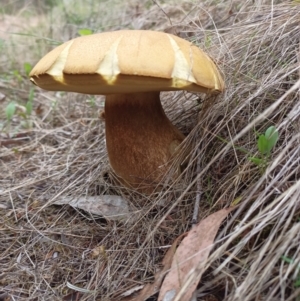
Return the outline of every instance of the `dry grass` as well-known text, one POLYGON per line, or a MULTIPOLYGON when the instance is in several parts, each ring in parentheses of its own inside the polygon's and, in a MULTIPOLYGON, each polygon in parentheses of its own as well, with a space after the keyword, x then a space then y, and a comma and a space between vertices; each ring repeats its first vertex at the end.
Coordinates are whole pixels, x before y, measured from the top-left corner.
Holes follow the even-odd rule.
MULTIPOLYGON (((174 32, 193 41, 209 52, 219 65, 226 79, 226 92, 216 99, 204 99, 198 95, 178 93, 163 93, 164 107, 169 117, 187 136, 184 146, 192 148, 189 164, 181 178, 160 194, 146 197, 113 185, 105 148, 104 125, 97 113, 103 106, 103 98, 36 90, 31 129, 21 128, 21 117, 15 116, 10 128, 6 127, 0 137, 4 142, 0 147, 0 236, 0 288, 3 300, 6 293, 13 300, 60 300, 71 291, 66 286, 67 282, 97 292, 83 295, 81 300, 119 300, 121 294, 135 286, 151 281, 167 248, 177 236, 190 229, 195 198, 200 196, 200 219, 234 202, 240 205, 220 231, 214 250, 209 259, 206 272, 198 291, 198 300, 208 300, 209 295, 218 300, 299 300, 300 256, 300 150, 299 63, 300 59, 299 38, 300 6, 295 2, 269 5, 267 1, 225 1, 207 1, 200 5, 187 2, 175 4, 170 1, 159 6, 150 1, 131 1, 128 5, 123 1, 111 1, 111 7, 104 1, 98 8, 94 7, 87 23, 71 24, 64 21, 70 10, 60 14, 58 8, 31 7, 31 12, 38 13, 44 22, 35 28, 22 22, 22 32, 30 36, 6 35, 2 41, 0 89, 6 96, 2 108, 12 99, 22 104, 27 98, 31 87, 26 78, 17 78, 12 69, 22 70, 24 46, 31 50, 24 53, 25 60, 35 63, 41 52, 51 48, 48 42, 73 38, 78 28, 85 26, 97 30, 127 28, 156 29, 174 32), (69 208, 52 205, 59 197, 116 194, 126 197, 139 214, 136 222, 116 223, 69 208), (250 162, 249 157, 258 155, 255 132, 264 132, 269 125, 275 125, 281 136, 264 171, 250 162), (49 29, 50 16, 55 12, 59 21, 49 29), (93 250, 101 245, 100 256, 93 256, 93 250), (17 131, 17 136, 12 138, 6 132, 17 131), (99 14, 106 7, 104 18, 100 20, 99 14), (50 39, 35 40, 39 35, 50 39), (292 259, 290 264, 282 257, 292 259)), ((21 18, 28 18, 26 8, 12 6, 11 10, 21 18)))

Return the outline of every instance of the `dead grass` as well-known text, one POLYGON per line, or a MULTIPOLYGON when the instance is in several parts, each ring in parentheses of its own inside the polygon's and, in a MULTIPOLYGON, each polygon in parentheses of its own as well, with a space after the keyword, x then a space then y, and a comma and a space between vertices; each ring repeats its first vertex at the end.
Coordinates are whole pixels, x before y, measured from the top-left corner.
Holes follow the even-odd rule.
MULTIPOLYGON (((206 300, 212 295, 218 300, 242 301, 259 300, 299 300, 300 288, 295 285, 300 276, 300 231, 299 216, 300 185, 299 32, 300 6, 295 2, 269 5, 267 1, 229 1, 225 2, 207 1, 201 5, 187 2, 156 5, 150 1, 133 1, 128 4, 112 1, 112 7, 106 11, 104 20, 95 19, 89 28, 100 30, 126 28, 157 29, 171 31, 192 40, 210 53, 218 64, 226 79, 226 92, 216 99, 204 99, 198 95, 175 93, 163 93, 164 107, 169 117, 187 136, 184 146, 192 148, 189 164, 181 178, 158 195, 143 196, 114 185, 110 173, 105 147, 104 125, 97 115, 103 104, 103 98, 36 90, 32 117, 33 129, 20 128, 20 117, 14 117, 10 131, 18 130, 16 136, 2 132, 0 137, 4 142, 0 147, 0 236, 0 290, 12 300, 60 300, 72 291, 66 287, 67 282, 97 293, 83 295, 80 300, 119 300, 121 294, 136 286, 153 280, 153 276, 160 267, 162 256, 176 237, 190 229, 195 198, 200 196, 200 219, 235 202, 239 207, 226 222, 220 232, 213 251, 208 260, 206 273, 198 288, 198 300, 206 300), (51 205, 59 198, 102 194, 117 194, 126 197, 135 209, 136 222, 117 223, 63 206, 51 205), (264 132, 269 125, 275 125, 280 135, 280 140, 273 152, 266 170, 262 170, 249 161, 249 156, 257 155, 256 132, 264 132), (95 257, 92 250, 100 246, 101 253, 95 257), (122 9, 116 13, 118 3, 122 9), (114 20, 110 13, 114 7, 114 20)), ((34 64, 40 51, 50 47, 45 39, 36 41, 33 37, 12 36, 23 41, 20 47, 11 48, 10 36, 6 36, 4 48, 9 58, 15 52, 14 68, 22 68, 22 51, 25 44, 34 52, 25 56, 34 64), (33 51, 35 43, 39 45, 39 51, 33 51)), ((27 80, 17 80, 8 70, 0 79, 0 89, 6 96, 3 106, 12 99, 24 103, 31 87, 27 80)), ((76 30, 86 24, 63 24, 64 12, 55 27, 27 28, 28 32, 55 40, 64 40, 74 37, 76 30), (60 27, 69 30, 59 32, 60 27)), ((103 9, 108 2, 103 2, 99 9, 103 9)), ((49 14, 41 16, 48 20, 49 14)))

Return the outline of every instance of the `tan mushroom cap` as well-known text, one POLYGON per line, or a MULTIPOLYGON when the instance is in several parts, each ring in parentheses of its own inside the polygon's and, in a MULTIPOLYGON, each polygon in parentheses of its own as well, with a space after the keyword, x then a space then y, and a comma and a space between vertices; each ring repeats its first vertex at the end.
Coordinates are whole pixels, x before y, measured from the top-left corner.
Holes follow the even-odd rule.
POLYGON ((207 54, 191 43, 174 35, 161 32, 136 30, 123 30, 121 31, 100 33, 73 39, 55 48, 40 60, 30 73, 31 81, 43 89, 57 91, 70 91, 88 94, 107 94, 178 90, 196 91, 209 93, 220 92, 224 89, 224 83, 221 76, 214 63, 207 54))

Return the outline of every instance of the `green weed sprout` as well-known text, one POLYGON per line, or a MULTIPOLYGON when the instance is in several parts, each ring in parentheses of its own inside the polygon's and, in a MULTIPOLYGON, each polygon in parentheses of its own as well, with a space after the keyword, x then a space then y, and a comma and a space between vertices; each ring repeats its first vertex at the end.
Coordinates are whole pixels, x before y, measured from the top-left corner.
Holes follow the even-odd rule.
POLYGON ((80 36, 84 36, 93 34, 93 31, 91 29, 83 28, 85 29, 80 29, 79 28, 78 33, 80 36))
POLYGON ((25 106, 17 104, 18 103, 12 102, 11 102, 6 106, 5 111, 5 117, 6 115, 8 129, 10 129, 11 121, 14 115, 18 115, 19 116, 23 119, 21 123, 21 126, 28 129, 32 127, 32 122, 30 117, 32 113, 33 108, 34 90, 35 89, 31 88, 29 93, 28 100, 25 106))
POLYGON ((14 102, 10 102, 6 107, 5 110, 5 114, 8 121, 9 122, 10 122, 15 113, 16 109, 16 104, 14 102))
POLYGON ((32 115, 33 106, 34 92, 34 88, 31 88, 29 94, 27 103, 25 105, 25 110, 21 111, 20 115, 23 119, 22 125, 24 126, 22 127, 28 128, 26 129, 32 128, 32 120, 30 119, 31 113, 32 115))
POLYGON ((23 66, 25 73, 27 77, 29 76, 30 72, 32 69, 32 65, 30 63, 26 62, 25 62, 23 66))
MULTIPOLYGON (((295 288, 299 288, 300 286, 300 265, 297 266, 296 275, 297 273, 296 279, 295 279, 293 284, 295 288)), ((290 258, 285 256, 281 256, 281 259, 285 262, 289 264, 293 264, 294 262, 294 260, 290 258)), ((300 300, 300 298, 299 298, 296 300, 300 300)))
POLYGON ((257 145, 259 153, 259 156, 255 157, 249 157, 249 160, 258 166, 264 169, 265 169, 266 166, 270 157, 272 149, 274 148, 279 138, 279 134, 278 131, 275 126, 271 126, 264 132, 266 133, 258 135, 257 145))

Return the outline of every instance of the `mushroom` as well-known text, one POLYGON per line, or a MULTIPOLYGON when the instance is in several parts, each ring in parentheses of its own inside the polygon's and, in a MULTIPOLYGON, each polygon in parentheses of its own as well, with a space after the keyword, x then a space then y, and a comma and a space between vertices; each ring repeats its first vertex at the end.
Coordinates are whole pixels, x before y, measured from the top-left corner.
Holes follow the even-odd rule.
POLYGON ((165 174, 174 156, 185 137, 170 121, 165 114, 160 101, 160 91, 182 90, 209 93, 221 92, 224 88, 224 82, 213 61, 200 49, 193 44, 174 35, 161 32, 137 30, 122 30, 120 31, 108 32, 79 37, 64 43, 51 51, 40 60, 30 73, 30 80, 36 85, 46 90, 57 91, 69 91, 88 94, 99 94, 106 95, 105 112, 106 141, 109 160, 112 168, 118 179, 126 186, 145 192, 153 191, 165 174))

